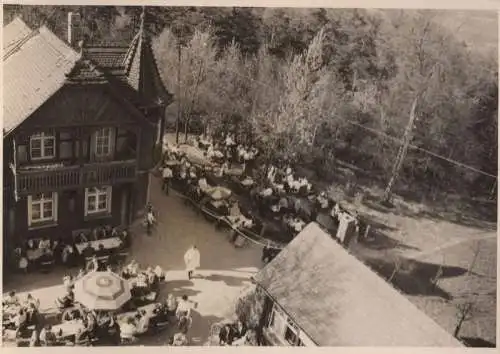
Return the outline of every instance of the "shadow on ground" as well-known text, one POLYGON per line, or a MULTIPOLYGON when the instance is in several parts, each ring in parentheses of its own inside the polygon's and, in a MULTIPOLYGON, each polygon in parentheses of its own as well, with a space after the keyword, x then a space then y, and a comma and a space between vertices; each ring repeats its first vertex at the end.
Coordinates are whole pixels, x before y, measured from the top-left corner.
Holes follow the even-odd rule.
POLYGON ((175 297, 181 297, 185 295, 189 297, 192 297, 200 293, 200 291, 191 288, 195 285, 191 281, 187 280, 175 280, 173 281, 168 281, 160 286, 160 294, 162 294, 162 297, 166 297, 168 294, 172 294, 175 297))
POLYGON ((483 339, 475 337, 461 337, 460 339, 467 347, 486 348, 495 348, 496 344, 489 341, 487 341, 483 339))
POLYGON ((226 285, 231 286, 241 286, 244 282, 248 282, 250 280, 249 277, 240 277, 225 275, 214 274, 207 276, 203 277, 203 279, 216 282, 223 281, 226 285))
POLYGON ((391 260, 389 256, 383 259, 372 257, 364 257, 363 261, 371 268, 386 280, 391 280, 392 285, 407 295, 416 295, 433 296, 448 300, 453 298, 451 294, 439 287, 439 279, 461 276, 467 272, 465 268, 428 263, 402 257, 395 255, 391 260), (395 272, 396 264, 399 264, 399 270, 395 272))
POLYGON ((191 342, 190 345, 195 346, 202 346, 206 344, 209 339, 210 329, 213 324, 218 323, 224 320, 224 318, 212 315, 208 316, 203 316, 196 311, 192 311, 192 319, 193 323, 192 327, 188 333, 191 342))

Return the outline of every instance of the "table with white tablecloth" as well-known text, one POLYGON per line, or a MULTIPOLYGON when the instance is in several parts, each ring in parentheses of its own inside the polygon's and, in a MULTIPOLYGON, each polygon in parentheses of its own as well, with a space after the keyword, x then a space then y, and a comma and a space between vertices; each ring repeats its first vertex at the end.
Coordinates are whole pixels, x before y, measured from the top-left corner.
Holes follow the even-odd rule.
MULTIPOLYGON (((106 250, 119 248, 122 244, 122 242, 120 238, 116 237, 110 237, 112 238, 107 238, 100 240, 95 241, 91 241, 89 242, 92 248, 93 248, 97 251, 99 249, 99 245, 103 245, 106 250)), ((86 248, 88 243, 80 243, 76 245, 77 251, 81 254, 85 248, 86 248)))
POLYGON ((85 327, 82 320, 73 320, 71 321, 63 322, 63 323, 56 325, 55 324, 52 328, 53 333, 59 338, 66 338, 71 336, 76 335, 79 329, 83 331, 85 327))

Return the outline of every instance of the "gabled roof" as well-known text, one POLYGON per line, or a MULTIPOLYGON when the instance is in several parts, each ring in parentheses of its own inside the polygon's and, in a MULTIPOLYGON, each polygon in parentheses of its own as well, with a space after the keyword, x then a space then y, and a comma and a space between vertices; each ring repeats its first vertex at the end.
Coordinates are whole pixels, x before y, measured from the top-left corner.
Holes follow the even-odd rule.
POLYGON ((322 346, 447 346, 452 347, 461 346, 460 342, 453 337, 422 312, 389 284, 348 252, 315 223, 311 223, 272 261, 253 278, 317 345, 322 346))
POLYGON ((27 25, 17 16, 13 21, 3 28, 3 53, 4 55, 12 49, 14 45, 32 33, 32 29, 27 25))
MULTIPOLYGON (((16 44, 11 46, 10 50, 4 54, 3 70, 4 74, 3 91, 3 117, 4 134, 8 134, 27 118, 64 85, 67 75, 81 56, 47 28, 43 26, 39 29, 32 32, 16 44)), ((3 29, 10 33, 10 38, 18 38, 25 33, 25 29, 18 21, 13 21, 3 29), (16 28, 21 31, 17 37, 14 33, 16 28), (14 27, 10 27, 12 23, 14 27)))
POLYGON ((124 70, 128 83, 144 97, 149 97, 154 101, 160 99, 167 104, 171 102, 172 96, 165 87, 162 81, 158 68, 154 52, 151 45, 151 37, 146 33, 145 24, 145 18, 146 14, 144 10, 141 16, 140 29, 132 41, 124 58, 123 63, 124 70))

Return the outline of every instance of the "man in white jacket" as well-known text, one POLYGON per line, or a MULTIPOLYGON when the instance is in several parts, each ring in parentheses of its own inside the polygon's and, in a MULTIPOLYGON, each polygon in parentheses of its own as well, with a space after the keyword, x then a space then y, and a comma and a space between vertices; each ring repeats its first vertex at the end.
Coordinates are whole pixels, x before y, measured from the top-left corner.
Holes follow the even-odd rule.
POLYGON ((200 267, 200 253, 196 246, 194 245, 189 249, 188 249, 184 256, 184 260, 186 265, 186 269, 188 273, 188 278, 190 281, 193 276, 193 273, 195 269, 200 267))

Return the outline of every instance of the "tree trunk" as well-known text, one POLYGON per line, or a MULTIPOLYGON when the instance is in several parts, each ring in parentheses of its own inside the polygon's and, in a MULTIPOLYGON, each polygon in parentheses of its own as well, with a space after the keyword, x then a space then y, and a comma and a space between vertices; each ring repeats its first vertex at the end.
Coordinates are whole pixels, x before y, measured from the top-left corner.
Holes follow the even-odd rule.
POLYGON ((455 329, 454 332, 453 336, 456 338, 459 338, 459 334, 462 326, 465 321, 466 321, 472 305, 469 303, 470 304, 465 304, 463 309, 461 311, 460 315, 459 320, 455 329))
POLYGON ((179 40, 178 45, 178 68, 177 77, 178 95, 177 99, 178 109, 176 123, 176 144, 180 143, 179 142, 179 132, 180 128, 181 112, 181 63, 181 45, 179 40))
POLYGON ((407 126, 405 132, 403 145, 401 148, 394 166, 391 178, 386 188, 384 193, 383 202, 390 202, 392 195, 392 189, 398 177, 405 160, 411 139, 411 132, 412 132, 415 119, 415 113, 418 100, 418 95, 414 100, 412 106, 410 114, 410 118, 407 126))

